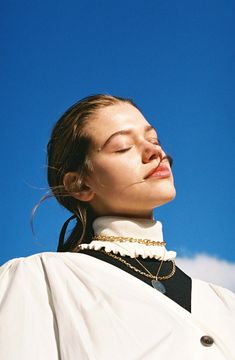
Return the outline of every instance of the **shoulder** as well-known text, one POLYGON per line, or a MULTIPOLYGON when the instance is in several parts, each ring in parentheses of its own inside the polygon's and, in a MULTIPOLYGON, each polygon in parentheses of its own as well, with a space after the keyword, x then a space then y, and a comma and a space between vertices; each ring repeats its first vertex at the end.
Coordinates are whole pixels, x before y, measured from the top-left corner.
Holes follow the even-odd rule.
POLYGON ((66 253, 47 252, 43 253, 40 253, 26 257, 17 258, 10 260, 4 264, 0 268, 0 289, 10 283, 20 283, 21 280, 23 283, 32 282, 36 280, 40 283, 47 281, 51 274, 55 275, 56 273, 59 274, 60 272, 65 273, 71 272, 72 268, 76 267, 76 271, 79 275, 79 270, 86 266, 90 267, 85 263, 89 263, 89 259, 84 259, 84 256, 82 254, 72 253, 66 253))
POLYGON ((100 274, 105 275, 107 272, 107 266, 104 262, 93 257, 82 253, 77 253, 65 252, 61 253, 53 252, 43 252, 45 253, 40 253, 26 257, 16 258, 7 262, 0 267, 0 291, 4 283, 15 282, 19 283, 20 279, 24 283, 36 281, 47 283, 58 281, 59 282, 63 281, 65 282, 77 279, 78 282, 82 282, 87 281, 96 274, 100 274))
POLYGON ((37 271, 39 272, 43 270, 43 263, 52 257, 57 258, 58 253, 39 253, 29 256, 12 259, 8 261, 0 267, 0 279, 8 274, 12 274, 16 272, 17 271, 23 271, 28 270, 33 271, 37 271))
POLYGON ((121 283, 120 276, 111 268, 115 268, 89 255, 77 253, 41 253, 32 256, 10 260, 0 268, 0 318, 5 307, 21 307, 18 303, 18 299, 22 299, 21 308, 29 306, 35 308, 39 306, 45 308, 53 304, 53 307, 62 311, 61 304, 73 304, 70 306, 89 307, 95 306, 98 298, 103 299, 104 295, 110 296, 113 283, 113 279, 112 274, 118 278, 118 284, 117 291, 120 295, 121 283))
POLYGON ((194 298, 197 298, 198 302, 199 301, 199 297, 204 299, 205 302, 206 298, 209 303, 210 299, 214 304, 215 302, 226 305, 227 307, 232 308, 233 308, 235 312, 235 293, 232 291, 228 289, 210 282, 208 282, 201 280, 197 279, 193 279, 193 288, 192 293, 194 298))
POLYGON ((89 278, 92 278, 92 274, 97 267, 96 263, 90 263, 90 257, 82 254, 72 253, 52 253, 41 253, 26 257, 12 259, 0 267, 0 308, 5 303, 15 302, 20 298, 24 299, 26 303, 34 303, 39 301, 41 302, 48 303, 48 296, 60 296, 68 291, 74 292, 75 290, 81 292, 84 284, 88 283, 89 278))
POLYGON ((17 271, 29 271, 27 270, 38 272, 44 272, 47 266, 50 266, 50 264, 54 264, 56 266, 62 266, 68 264, 72 262, 83 262, 83 254, 73 253, 65 252, 67 253, 47 252, 39 253, 30 256, 11 259, 4 264, 0 266, 0 278, 7 273, 11 273, 17 271))

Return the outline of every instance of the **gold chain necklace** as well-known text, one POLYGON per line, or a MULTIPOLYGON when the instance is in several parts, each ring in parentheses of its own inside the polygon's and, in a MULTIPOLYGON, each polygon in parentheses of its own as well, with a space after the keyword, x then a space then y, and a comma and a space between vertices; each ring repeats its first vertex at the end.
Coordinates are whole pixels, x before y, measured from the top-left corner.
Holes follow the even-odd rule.
POLYGON ((156 275, 154 275, 136 258, 134 258, 142 268, 144 268, 146 272, 144 272, 132 265, 122 258, 104 250, 98 250, 101 252, 119 261, 125 265, 129 268, 142 275, 147 277, 148 278, 152 279, 151 283, 154 288, 158 290, 164 294, 166 293, 166 289, 165 286, 158 280, 166 280, 172 277, 175 273, 176 269, 175 262, 174 260, 170 260, 172 263, 172 270, 169 275, 162 276, 158 276, 159 273, 161 269, 164 259, 162 259, 156 275))
POLYGON ((103 235, 96 235, 92 237, 92 240, 102 241, 115 242, 124 242, 139 243, 144 244, 148 246, 165 246, 166 244, 166 242, 160 241, 156 241, 148 239, 141 239, 130 237, 113 236, 103 235))

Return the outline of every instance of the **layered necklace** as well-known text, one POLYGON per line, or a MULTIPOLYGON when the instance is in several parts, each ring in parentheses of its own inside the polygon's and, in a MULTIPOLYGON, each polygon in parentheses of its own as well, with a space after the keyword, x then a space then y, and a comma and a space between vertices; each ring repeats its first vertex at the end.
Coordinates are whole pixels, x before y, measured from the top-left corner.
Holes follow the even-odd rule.
POLYGON ((162 267, 164 260, 161 260, 159 267, 157 271, 156 275, 152 274, 137 258, 133 258, 137 261, 137 263, 146 271, 144 272, 132 265, 124 259, 110 252, 106 252, 105 250, 101 250, 99 251, 117 260, 136 272, 146 277, 151 279, 151 283, 154 288, 164 294, 166 293, 166 289, 164 285, 159 281, 162 280, 166 280, 171 278, 175 273, 176 269, 175 262, 174 260, 170 260, 172 263, 172 268, 171 272, 167 275, 161 276, 159 276, 160 271, 162 267))
POLYGON ((142 231, 146 221, 142 221, 116 218, 110 217, 103 217, 96 220, 95 233, 90 244, 80 244, 80 250, 88 249, 100 252, 116 260, 135 272, 151 280, 151 285, 157 290, 164 294, 167 292, 165 286, 161 281, 169 279, 174 275, 176 270, 175 261, 176 253, 172 251, 167 251, 165 247, 166 243, 162 240, 161 223, 153 221, 147 231, 142 231), (142 263, 138 258, 140 257, 145 258, 154 258, 160 261, 160 264, 155 274, 151 273, 142 263), (138 235, 142 235, 145 233, 150 238, 127 236, 116 236, 117 231, 115 227, 113 226, 117 224, 119 229, 124 227, 125 231, 131 233, 137 232, 138 235), (172 267, 170 273, 163 276, 159 276, 160 271, 164 262, 168 261, 172 263, 172 267), (122 257, 118 256, 120 255, 125 257, 133 258, 141 269, 141 270, 122 257))

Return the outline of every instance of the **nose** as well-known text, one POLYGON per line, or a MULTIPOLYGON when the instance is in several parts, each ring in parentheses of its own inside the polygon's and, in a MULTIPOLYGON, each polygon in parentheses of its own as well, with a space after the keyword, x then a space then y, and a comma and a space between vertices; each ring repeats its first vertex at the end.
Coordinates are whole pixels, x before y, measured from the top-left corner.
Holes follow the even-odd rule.
POLYGON ((143 145, 142 154, 142 162, 144 163, 148 163, 155 159, 162 159, 164 155, 160 145, 151 143, 152 142, 146 141, 145 141, 143 145))

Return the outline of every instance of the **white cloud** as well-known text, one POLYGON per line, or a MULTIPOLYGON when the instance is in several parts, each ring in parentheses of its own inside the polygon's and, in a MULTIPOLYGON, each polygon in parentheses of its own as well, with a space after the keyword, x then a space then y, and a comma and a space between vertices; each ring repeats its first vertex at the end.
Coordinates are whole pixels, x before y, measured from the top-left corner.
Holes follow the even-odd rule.
POLYGON ((193 257, 177 257, 177 265, 186 273, 193 278, 197 278, 203 280, 216 284, 229 289, 235 292, 235 263, 233 263, 211 256, 207 254, 198 254, 193 257))

